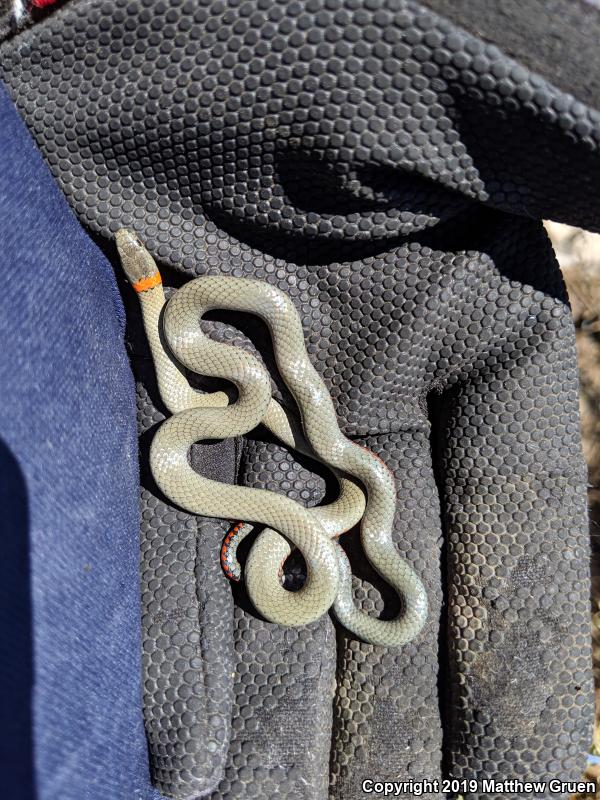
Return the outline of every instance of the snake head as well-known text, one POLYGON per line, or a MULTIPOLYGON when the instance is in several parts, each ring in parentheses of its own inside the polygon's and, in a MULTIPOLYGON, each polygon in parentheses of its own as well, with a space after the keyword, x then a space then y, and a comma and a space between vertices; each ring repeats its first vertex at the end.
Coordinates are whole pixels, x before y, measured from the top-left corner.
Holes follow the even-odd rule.
POLYGON ((151 278, 158 273, 158 268, 153 258, 136 234, 131 229, 121 228, 116 232, 115 239, 124 272, 132 285, 136 285, 143 281, 151 278))

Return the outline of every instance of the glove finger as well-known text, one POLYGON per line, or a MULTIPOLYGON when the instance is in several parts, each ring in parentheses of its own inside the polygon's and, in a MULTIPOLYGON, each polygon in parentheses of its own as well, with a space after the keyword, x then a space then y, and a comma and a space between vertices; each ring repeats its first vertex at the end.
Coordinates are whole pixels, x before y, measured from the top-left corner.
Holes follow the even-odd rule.
MULTIPOLYGON (((321 800, 327 796, 329 755, 336 642, 331 619, 327 616, 306 627, 286 629, 259 618, 246 597, 242 583, 236 593, 235 628, 235 693, 234 718, 228 770, 219 792, 213 797, 257 797, 298 797, 321 800)), ((285 494, 300 503, 313 505, 322 499, 325 489, 325 479, 297 461, 293 455, 277 444, 248 439, 245 444, 240 467, 240 484, 285 494)))
MULTIPOLYGON (((448 535, 450 684, 447 755, 452 774, 458 778, 482 780, 489 777, 579 780, 591 738, 592 710, 589 631, 589 555, 586 508, 586 475, 579 438, 576 358, 573 327, 562 281, 544 233, 536 223, 510 224, 482 248, 495 259, 480 269, 482 288, 495 311, 489 324, 495 335, 469 374, 447 391, 437 415, 444 419, 440 432, 443 516, 448 535)), ((486 797, 513 797, 512 792, 492 791, 486 797)))
MULTIPOLYGON (((344 800, 364 797, 363 780, 441 780, 442 729, 438 703, 438 630, 441 601, 440 558, 441 538, 438 495, 430 455, 429 424, 422 410, 416 410, 405 430, 364 438, 359 441, 379 455, 396 475, 397 506, 393 538, 400 553, 414 568, 425 584, 430 604, 428 622, 417 639, 397 650, 364 644, 342 630, 337 637, 339 647, 332 743, 332 796, 344 800)), ((353 565, 355 603, 369 612, 393 616, 400 611, 397 600, 368 566, 360 548, 358 530, 342 538, 353 565)), ((410 792, 402 792, 398 797, 414 797, 410 792)))
MULTIPOLYGON (((158 397, 153 365, 146 345, 141 343, 141 323, 136 325, 130 314, 130 356, 138 384, 138 422, 141 435, 141 559, 143 703, 152 777, 157 788, 166 795, 181 798, 194 798, 215 788, 223 778, 230 737, 233 702, 233 605, 229 585, 220 568, 219 555, 220 545, 226 531, 226 523, 197 517, 173 506, 157 489, 150 473, 148 448, 156 426, 164 417, 158 397)), ((192 448, 192 465, 208 478, 234 483, 238 460, 234 439, 215 445, 192 448)))

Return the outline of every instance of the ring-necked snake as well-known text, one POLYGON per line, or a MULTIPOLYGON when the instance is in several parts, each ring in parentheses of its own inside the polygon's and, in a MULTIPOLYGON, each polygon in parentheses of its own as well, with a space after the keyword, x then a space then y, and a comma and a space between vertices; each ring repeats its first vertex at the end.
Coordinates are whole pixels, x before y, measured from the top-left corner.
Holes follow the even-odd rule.
POLYGON ((298 626, 314 621, 331 608, 347 629, 369 643, 391 646, 403 645, 418 635, 427 617, 427 595, 419 578, 397 551, 391 536, 396 500, 395 479, 381 458, 344 436, 340 429, 330 395, 307 355, 301 322, 292 301, 284 292, 260 280, 209 275, 189 281, 166 302, 161 277, 154 260, 133 232, 123 228, 115 236, 125 273, 140 298, 145 330, 154 360, 160 396, 172 415, 160 425, 151 444, 150 465, 156 484, 169 499, 189 512, 210 517, 236 519, 268 526, 253 543, 244 568, 244 579, 251 602, 266 619, 284 626, 298 626), (262 422, 283 444, 317 458, 333 470, 339 482, 339 497, 330 505, 307 509, 287 497, 260 489, 222 484, 199 475, 188 462, 189 449, 198 440, 229 438, 246 434, 262 422), (214 308, 258 315, 270 328, 277 367, 301 413, 300 427, 272 397, 270 377, 263 364, 245 350, 209 339, 201 330, 199 319, 214 308), (358 609, 353 603, 351 567, 336 537, 361 521, 362 548, 373 567, 404 600, 404 610, 395 620, 379 620, 358 609), (290 543, 302 551, 308 573, 303 588, 291 593, 281 585, 280 566, 290 552, 290 543), (239 395, 231 405, 225 392, 202 394, 191 388, 181 367, 203 375, 226 379, 234 384, 239 395))

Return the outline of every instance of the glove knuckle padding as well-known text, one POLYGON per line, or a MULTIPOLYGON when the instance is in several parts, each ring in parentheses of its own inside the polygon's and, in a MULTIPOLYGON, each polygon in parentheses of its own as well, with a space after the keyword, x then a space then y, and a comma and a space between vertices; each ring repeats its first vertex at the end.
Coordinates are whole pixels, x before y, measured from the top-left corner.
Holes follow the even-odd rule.
MULTIPOLYGON (((134 227, 161 263, 185 275, 220 273, 256 277, 282 287, 300 312, 311 359, 332 393, 344 430, 382 456, 396 476, 398 496, 394 541, 427 585, 431 608, 428 624, 417 640, 396 652, 358 642, 323 619, 303 630, 282 630, 257 618, 239 591, 234 598, 217 565, 223 524, 199 519, 170 506, 143 473, 142 544, 145 719, 155 780, 163 791, 183 797, 326 797, 362 797, 361 779, 455 776, 579 776, 578 754, 588 746, 590 716, 585 479, 578 438, 575 353, 564 288, 541 225, 510 214, 550 215, 592 226, 598 221, 598 115, 439 17, 410 2, 173 3, 132 0, 75 2, 1 47, 0 71, 64 191, 84 223, 106 238, 123 226, 134 227)), ((286 491, 305 503, 319 499, 322 477, 273 446, 250 442, 243 453, 240 481, 286 491)), ((143 469, 151 429, 163 417, 150 365, 132 317, 132 347, 138 380, 143 469)), ((364 609, 395 615, 394 599, 361 558, 355 535, 343 537, 355 570, 355 599, 364 609)), ((211 321, 212 334, 225 341, 253 342, 269 367, 272 358, 263 327, 250 319, 211 321)), ((195 450, 198 468, 233 482, 240 456, 234 444, 195 450)))

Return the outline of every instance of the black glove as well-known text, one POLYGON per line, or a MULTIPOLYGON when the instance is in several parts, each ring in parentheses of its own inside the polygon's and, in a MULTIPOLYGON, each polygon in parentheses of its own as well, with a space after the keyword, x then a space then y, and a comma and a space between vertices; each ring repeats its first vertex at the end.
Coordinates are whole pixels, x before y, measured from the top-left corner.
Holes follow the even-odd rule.
MULTIPOLYGON (((146 724, 155 779, 162 792, 189 799, 214 790, 213 798, 363 798, 372 781, 441 781, 423 796, 523 797, 523 790, 483 785, 483 780, 580 778, 593 715, 590 663, 585 473, 579 442, 574 336, 565 291, 548 239, 536 218, 547 216, 598 228, 600 115, 501 53, 413 2, 370 0, 166 2, 150 0, 109 3, 75 0, 43 22, 4 43, 0 72, 75 210, 106 246, 120 226, 135 228, 173 284, 205 272, 247 275, 275 283, 290 294, 302 316, 312 361, 330 387, 344 431, 376 451, 395 472, 399 492, 395 540, 427 585, 432 611, 420 638, 397 652, 364 644, 325 618, 305 629, 285 630, 259 619, 240 589, 233 593, 217 562, 226 524, 192 517, 160 498, 147 472, 147 442, 162 413, 134 306, 131 319, 132 354, 140 382, 143 488, 142 529, 146 724), (480 780, 476 789, 441 784, 448 777, 480 780)), ((312 504, 327 494, 328 476, 314 464, 286 452, 259 432, 244 442, 194 448, 193 461, 204 474, 282 492, 312 504)), ((364 563, 355 531, 341 539, 353 559, 357 604, 386 617, 397 613, 397 600, 364 563)), ((270 365, 268 336, 254 321, 214 315, 212 334, 229 341, 251 341, 270 365)), ((548 787, 536 796, 559 797, 548 787)), ((409 786, 395 796, 413 797, 409 786)))

